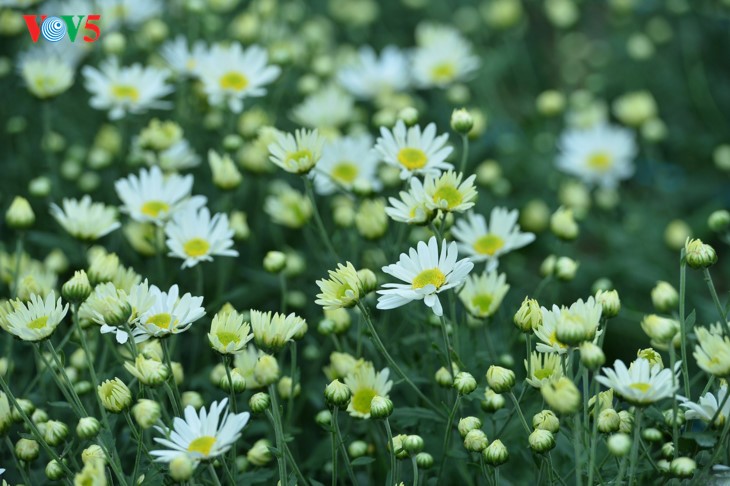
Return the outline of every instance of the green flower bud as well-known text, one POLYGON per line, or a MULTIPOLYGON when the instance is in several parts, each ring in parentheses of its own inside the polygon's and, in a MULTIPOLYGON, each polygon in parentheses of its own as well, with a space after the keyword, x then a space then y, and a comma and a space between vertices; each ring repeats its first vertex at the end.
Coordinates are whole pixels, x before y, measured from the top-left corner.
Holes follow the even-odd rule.
POLYGON ((79 438, 87 440, 92 439, 97 436, 100 430, 101 426, 100 422, 94 417, 85 417, 80 419, 77 425, 76 429, 76 433, 79 438))
POLYGON ((712 231, 717 232, 721 232, 726 230, 730 224, 730 212, 724 209, 715 211, 709 216, 708 221, 708 226, 712 231))
POLYGON ((457 428, 462 438, 464 438, 471 430, 480 429, 482 426, 482 421, 478 418, 473 416, 469 416, 460 419, 458 423, 457 428))
POLYGON ((617 290, 599 290, 595 296, 597 303, 601 304, 602 308, 602 317, 608 317, 606 318, 615 317, 619 313, 621 306, 620 299, 617 290))
POLYGON ((258 392, 251 396, 249 400, 249 407, 252 412, 257 414, 262 413, 269 409, 271 401, 270 396, 266 393, 262 392, 258 392))
POLYGON ((515 383, 515 375, 513 371, 499 366, 491 365, 486 374, 486 378, 489 385, 496 393, 504 393, 510 391, 515 383))
POLYGON ((59 462, 55 460, 52 460, 46 465, 45 472, 47 478, 52 481, 57 481, 63 478, 65 474, 63 468, 59 462))
POLYGON ((352 395, 350 388, 345 384, 336 379, 326 386, 324 394, 329 405, 345 409, 349 405, 352 395))
POLYGON ((319 411, 315 417, 315 422, 319 425, 326 430, 330 429, 332 418, 332 413, 328 410, 319 411))
POLYGON ((78 304, 86 300, 93 290, 90 283, 87 274, 83 269, 75 272, 72 278, 63 284, 61 291, 62 297, 67 301, 78 304))
POLYGON ((16 442, 15 447, 15 453, 18 459, 22 460, 26 462, 31 462, 38 458, 39 454, 40 447, 38 443, 34 440, 22 438, 16 442))
POLYGON ((417 467, 420 469, 430 469, 434 463, 433 455, 423 452, 417 454, 416 459, 417 467))
POLYGON ((468 450, 472 452, 480 452, 487 448, 488 443, 488 439, 485 433, 480 429, 473 429, 468 432, 464 438, 464 447, 468 450))
POLYGON ((424 445, 424 441, 422 437, 418 435, 408 435, 404 441, 403 444, 404 449, 411 455, 417 454, 423 450, 424 445))
POLYGON ((393 410, 393 402, 389 399, 385 397, 380 396, 376 396, 371 400, 370 411, 371 417, 377 419, 386 418, 392 414, 393 410))
POLYGON ((35 215, 27 199, 20 196, 16 196, 7 211, 5 217, 8 227, 20 230, 26 229, 32 226, 35 221, 35 215))
POLYGON ((529 445, 532 450, 537 453, 544 453, 548 452, 555 447, 555 441, 554 434, 547 430, 537 429, 532 432, 528 438, 529 445))
POLYGON ((614 434, 609 437, 607 443, 609 452, 613 455, 617 457, 624 457, 630 452, 632 443, 632 439, 629 435, 625 433, 620 432, 614 434))
POLYGON ((452 129, 456 132, 463 135, 468 134, 472 129, 474 125, 474 120, 471 114, 465 108, 453 110, 451 117, 450 124, 452 129))
POLYGON ((714 248, 709 245, 705 244, 700 240, 687 238, 685 245, 685 262, 691 267, 697 269, 706 268, 717 262, 717 256, 714 248))
POLYGON ((192 478, 194 471, 194 464, 190 457, 186 454, 180 454, 171 460, 169 464, 169 471, 172 479, 177 482, 183 482, 192 478))
POLYGON ((459 394, 463 395, 467 395, 474 391, 477 387, 477 383, 474 377, 470 373, 466 372, 458 372, 454 380, 454 386, 457 390, 459 394))
POLYGON ((555 413, 550 410, 543 410, 533 416, 532 422, 533 428, 538 429, 547 430, 553 433, 557 433, 560 426, 560 422, 558 418, 555 413))
POLYGON ((663 435, 661 431, 657 429, 652 427, 653 428, 646 428, 641 432, 643 439, 649 442, 659 442, 663 440, 663 435))
POLYGON ((492 466, 497 467, 507 462, 509 458, 509 454, 505 445, 498 439, 490 444, 483 452, 483 457, 487 464, 492 466))
POLYGON ((367 455, 369 447, 367 443, 363 441, 359 440, 353 442, 349 444, 348 449, 348 454, 350 458, 355 459, 367 455))
POLYGON ((597 425, 598 430, 603 433, 613 433, 619 431, 620 422, 620 418, 618 414, 614 409, 608 408, 609 409, 604 409, 599 413, 597 425))
POLYGON ((692 476, 697 468, 696 462, 692 459, 688 457, 679 457, 670 462, 670 470, 671 474, 679 478, 688 478, 692 476))

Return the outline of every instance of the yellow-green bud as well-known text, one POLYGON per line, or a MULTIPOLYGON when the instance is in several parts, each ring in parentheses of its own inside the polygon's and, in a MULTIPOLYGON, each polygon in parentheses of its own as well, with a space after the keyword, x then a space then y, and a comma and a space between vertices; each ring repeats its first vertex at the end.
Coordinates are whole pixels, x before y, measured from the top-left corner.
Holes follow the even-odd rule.
POLYGON ((153 426, 159 419, 161 415, 161 408, 158 402, 147 399, 140 399, 132 408, 132 415, 134 416, 135 420, 143 429, 147 429, 153 426))
POLYGON ((452 129, 456 132, 463 135, 468 134, 472 129, 474 125, 474 120, 471 114, 465 108, 453 110, 451 117, 450 124, 452 129))
MULTIPOLYGON (((20 398, 15 400, 20 410, 13 408, 11 412, 13 421, 18 422, 23 420, 22 416, 20 413, 21 410, 25 415, 32 415, 35 410, 35 406, 31 400, 20 398)), ((46 419, 47 421, 47 414, 46 419)))
POLYGON ((16 196, 7 211, 5 217, 7 225, 11 228, 21 230, 31 227, 35 221, 35 215, 27 199, 20 196, 16 196))
POLYGON ((370 413, 371 417, 377 419, 386 418, 392 414, 393 410, 393 402, 388 398, 377 395, 372 399, 370 406, 370 413))
POLYGON ((285 253, 278 251, 270 251, 266 253, 264 258, 263 265, 265 270, 271 273, 278 273, 282 271, 286 266, 286 260, 287 258, 285 253))
POLYGON ((247 453, 246 456, 249 462, 253 465, 259 467, 267 465, 273 458, 273 456, 270 450, 271 444, 267 439, 259 439, 247 453))
POLYGON ((581 395, 574 383, 566 377, 562 377, 557 380, 543 385, 540 390, 543 397, 548 406, 558 413, 568 415, 576 412, 580 405, 581 399, 581 395))
POLYGON ((194 470, 194 464, 190 457, 186 454, 179 454, 169 462, 169 471, 172 479, 177 482, 183 482, 188 480, 192 477, 194 470))
POLYGON ((408 435, 403 442, 403 446, 406 451, 411 455, 417 454, 423 450, 424 445, 424 441, 422 437, 418 435, 408 435))
POLYGON ((63 468, 59 462, 56 459, 52 460, 46 465, 45 472, 47 478, 52 481, 57 481, 63 478, 65 474, 63 468))
POLYGON ((696 462, 692 459, 688 457, 679 457, 670 462, 670 470, 671 474, 679 478, 688 478, 692 476, 697 468, 696 462))
POLYGON ((597 303, 601 304, 602 308, 602 316, 607 318, 614 317, 619 313, 621 306, 620 299, 617 290, 599 290, 596 294, 595 298, 597 303))
POLYGON ((726 230, 730 225, 730 211, 724 210, 717 210, 710 214, 708 218, 708 226, 712 231, 717 232, 721 232, 726 230))
POLYGON ((557 259, 555 263, 555 276, 560 280, 565 281, 569 281, 574 278, 578 268, 579 264, 574 260, 568 257, 562 256, 557 259))
POLYGON ((323 428, 329 430, 331 425, 332 415, 329 410, 323 410, 318 412, 315 418, 315 422, 323 428))
POLYGON ((632 439, 629 435, 625 433, 620 432, 612 435, 608 438, 607 443, 608 449, 611 454, 617 457, 623 457, 627 455, 630 451, 632 443, 632 439))
POLYGON ((551 214, 548 205, 542 200, 536 199, 528 202, 520 213, 520 217, 519 221, 520 225, 524 230, 536 233, 544 231, 548 226, 551 214))
POLYGON ((572 346, 576 346, 585 341, 592 338, 588 328, 581 322, 575 321, 571 319, 560 319, 556 326, 556 337, 559 342, 572 346))
POLYGON ((589 341, 585 341, 580 346, 580 356, 581 362, 588 370, 595 370, 602 366, 605 362, 605 354, 599 346, 589 341))
POLYGON ((62 443, 68 435, 69 430, 67 424, 54 420, 49 420, 44 425, 44 430, 43 437, 47 445, 56 446, 62 443))
MULTIPOLYGON (((664 411, 663 413, 665 424, 670 427, 674 426, 676 421, 676 425, 681 426, 685 424, 686 420, 684 410, 680 409, 676 409, 676 417, 674 409, 669 409, 664 411)), ((724 421, 724 417, 721 413, 717 420, 720 421, 722 418, 724 421)))
POLYGON ((417 109, 411 106, 408 106, 401 109, 398 113, 398 118, 402 120, 408 127, 412 126, 418 123, 419 113, 417 109))
POLYGON ((564 94, 554 90, 548 90, 541 93, 538 96, 536 100, 536 107, 538 112, 542 115, 548 117, 555 116, 563 112, 566 103, 564 94))
POLYGON ((514 316, 513 321, 516 327, 521 331, 526 333, 531 332, 541 325, 542 321, 542 314, 539 303, 536 299, 530 299, 529 297, 525 297, 518 311, 514 316))
POLYGON ((482 422, 479 418, 472 416, 468 416, 460 419, 458 423, 457 428, 463 439, 471 430, 480 429, 482 426, 482 422))
POLYGON ((67 301, 78 304, 86 300, 93 290, 90 283, 87 274, 83 269, 79 271, 75 271, 73 277, 63 284, 61 291, 62 297, 67 301))
POLYGON ((663 435, 661 431, 653 427, 647 428, 641 431, 641 434, 644 440, 648 442, 659 442, 663 440, 663 435))
POLYGON ((97 392, 102 404, 106 410, 112 413, 120 413, 131 405, 132 395, 128 387, 118 378, 103 381, 97 388, 97 392))
POLYGON ((37 409, 32 412, 31 419, 32 420, 34 424, 39 425, 39 424, 48 422, 49 418, 49 417, 46 411, 42 409, 37 409))
POLYGON ((271 401, 270 396, 266 393, 262 392, 258 392, 251 396, 249 400, 249 406, 250 410, 254 413, 264 413, 270 406, 271 401))
POLYGON ((634 422, 634 417, 632 413, 626 410, 620 410, 619 415, 620 421, 619 432, 626 434, 630 434, 633 430, 634 422))
POLYGON ((15 453, 17 458, 26 462, 31 462, 38 458, 39 454, 40 447, 38 443, 34 440, 22 438, 17 441, 15 445, 15 453))
POLYGON ((466 372, 458 372, 454 380, 454 388, 456 388, 459 394, 463 395, 467 395, 474 391, 477 387, 477 383, 474 377, 470 373, 466 372))
POLYGON ((419 469, 429 469, 433 467, 434 461, 433 457, 430 453, 422 452, 416 455, 416 464, 419 469))
POLYGON ((620 418, 618 414, 613 408, 608 408, 603 410, 599 413, 598 418, 597 427, 600 432, 605 433, 613 433, 619 431, 620 422, 620 418))
POLYGON ((154 359, 147 359, 144 355, 140 354, 135 359, 134 363, 125 362, 124 366, 126 370, 144 385, 152 387, 160 385, 166 381, 169 376, 170 371, 166 365, 154 359))
POLYGON ((87 440, 91 439, 97 436, 100 430, 101 426, 100 422, 94 417, 82 417, 79 421, 76 428, 76 433, 79 438, 87 440))
POLYGON ((352 393, 351 389, 345 384, 339 381, 339 379, 336 379, 326 386, 324 394, 328 403, 332 406, 344 409, 349 405, 351 399, 352 393))
POLYGON ((277 360, 272 355, 265 354, 258 358, 254 368, 254 378, 263 386, 267 386, 276 382, 279 377, 279 366, 277 360))
POLYGON ((550 255, 545 258, 541 264, 539 272, 542 277, 547 277, 553 275, 555 271, 555 266, 557 258, 555 255, 550 255))
POLYGON ((651 339, 663 344, 669 343, 679 331, 680 326, 676 320, 662 317, 652 314, 647 316, 641 321, 641 326, 644 331, 651 339))
POLYGON ((102 448, 97 444, 92 444, 87 448, 83 450, 81 456, 83 464, 88 464, 92 462, 100 461, 105 464, 107 460, 107 458, 102 448))
POLYGON ((83 380, 78 382, 73 385, 74 390, 79 396, 84 395, 92 391, 93 386, 88 380, 83 380))
POLYGON ((555 447, 555 441, 554 434, 547 430, 541 429, 537 429, 532 432, 528 438, 529 445, 532 450, 537 453, 544 453, 548 452, 555 447))
POLYGON ((656 462, 657 467, 658 471, 664 474, 668 474, 670 471, 670 464, 668 460, 664 459, 660 459, 660 460, 656 462))
POLYGON ((238 368, 230 369, 230 381, 228 376, 225 372, 225 366, 223 369, 224 372, 219 381, 218 384, 223 390, 231 392, 231 387, 235 393, 239 393, 243 392, 246 388, 246 382, 245 377, 241 373, 238 368))
POLYGON ((198 392, 192 391, 187 391, 182 393, 182 405, 184 409, 188 406, 192 406, 198 411, 204 404, 203 398, 198 392))
POLYGON ((377 278, 375 274, 371 269, 364 268, 357 271, 357 275, 360 282, 363 293, 367 294, 373 291, 377 288, 377 278))
MULTIPOLYGON (((407 435, 401 434, 393 436, 392 445, 393 450, 395 454, 396 458, 401 459, 408 457, 408 453, 405 449, 403 445, 407 435)), ((387 445, 389 451, 391 448, 391 444, 390 441, 387 445)))
POLYGON ((486 463, 494 467, 497 467, 507 462, 509 458, 509 453, 506 447, 501 440, 497 439, 492 442, 483 452, 483 456, 486 463))
POLYGON ((661 455, 666 459, 672 458, 674 455, 674 450, 675 450, 673 442, 667 442, 661 446, 661 455))
POLYGON ((488 439, 485 433, 480 429, 474 429, 470 430, 464 438, 464 447, 468 450, 472 452, 480 452, 487 448, 488 443, 488 439))
POLYGON ((550 223, 550 230, 559 238, 567 241, 576 239, 579 233, 579 228, 574 218, 572 209, 561 207, 551 216, 550 223))
POLYGON ((359 457, 362 457, 368 454, 369 447, 367 443, 361 440, 357 440, 349 444, 348 449, 348 454, 350 458, 355 459, 359 457))
POLYGON ((669 312, 677 308, 679 300, 679 296, 677 291, 670 283, 663 281, 659 281, 653 289, 652 288, 651 295, 652 303, 655 309, 659 312, 669 312))
POLYGON ((435 380, 440 386, 445 388, 453 386, 453 378, 451 374, 445 367, 441 367, 435 374, 435 380))
POLYGON ((502 395, 497 393, 492 389, 487 387, 485 390, 484 399, 481 403, 482 409, 487 412, 495 412, 499 410, 504 407, 506 399, 502 395))
POLYGON ((681 220, 672 220, 667 226, 664 233, 665 242, 670 249, 677 251, 684 247, 686 240, 692 235, 692 231, 688 224, 681 220))
POLYGON ((515 375, 513 371, 499 366, 491 365, 486 374, 486 379, 490 388, 494 390, 497 393, 502 393, 509 392, 515 384, 515 375))
POLYGON ((691 267, 697 269, 702 268, 706 268, 717 262, 717 256, 714 248, 709 245, 705 244, 700 240, 687 238, 685 245, 685 262, 691 267))
POLYGON ((559 432, 560 422, 558 418, 555 413, 550 410, 543 410, 533 416, 532 422, 533 428, 538 429, 547 430, 553 433, 559 432))
POLYGON ((99 247, 94 247, 90 252, 90 259, 91 263, 88 270, 88 277, 92 285, 95 286, 100 283, 110 282, 115 277, 120 267, 119 257, 113 253, 106 253, 102 248, 99 252, 99 247))

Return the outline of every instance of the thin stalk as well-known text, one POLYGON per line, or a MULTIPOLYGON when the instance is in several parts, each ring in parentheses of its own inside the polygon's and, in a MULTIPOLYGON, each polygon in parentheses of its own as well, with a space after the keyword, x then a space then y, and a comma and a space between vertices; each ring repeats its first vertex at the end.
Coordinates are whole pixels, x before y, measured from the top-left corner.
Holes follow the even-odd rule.
POLYGON ((163 356, 165 364, 168 368, 169 372, 169 376, 166 382, 166 386, 172 390, 171 397, 176 416, 180 416, 182 411, 182 402, 178 387, 174 377, 173 369, 166 338, 161 340, 161 345, 163 352, 163 356), (173 385, 169 385, 171 381, 173 385))
MULTIPOLYGON (((674 450, 674 458, 676 458, 679 450, 678 446, 679 436, 679 425, 676 419, 678 412, 678 408, 677 391, 678 387, 676 373, 672 372, 672 376, 673 386, 675 389, 673 396, 673 414, 672 435, 674 450)), ((676 361, 676 352, 673 344, 670 342, 669 350, 671 370, 674 370, 676 361)), ((688 395, 687 398, 691 398, 688 395)))
MULTIPOLYGON (((221 486, 221 483, 215 470, 211 461, 208 464, 208 471, 213 481, 216 486, 221 486)), ((284 486, 284 484, 282 481, 282 486, 284 486)))
POLYGON ((25 233, 20 231, 16 244, 15 261, 14 265, 13 282, 12 292, 11 295, 16 298, 18 294, 18 289, 20 269, 20 265, 24 248, 24 241, 25 233))
POLYGON ((461 400, 461 395, 457 394, 454 404, 449 414, 443 440, 443 451, 437 478, 437 484, 440 483, 443 473, 452 433, 453 422, 461 400))
MULTIPOLYGON (((726 420, 719 439, 710 460, 705 467, 705 470, 709 470, 715 463, 724 444, 728 434, 730 430, 730 418, 727 418, 726 420)), ((730 396, 730 393, 725 397, 730 396)), ((713 421, 711 425, 715 422, 713 421)), ((722 409, 722 406, 719 408, 722 409)))
MULTIPOLYGON (((302 486, 308 486, 309 482, 305 479, 294 458, 288 446, 286 446, 285 449, 286 456, 297 478, 302 486)), ((349 466, 349 462, 345 463, 349 466)), ((344 451, 344 445, 343 448, 344 451)))
MULTIPOLYGON (((712 296, 713 301, 719 314, 721 324, 724 324, 726 321, 726 315, 722 305, 721 304, 710 273, 708 268, 706 266, 703 270, 704 278, 707 284, 709 289, 712 296)), ((726 326, 722 325, 723 329, 726 326)))
POLYGON ((517 412, 523 427, 528 435, 528 437, 531 433, 530 428, 521 410, 518 399, 517 399, 511 390, 508 395, 512 401, 517 412))
POLYGON ((635 477, 635 469, 638 457, 638 453, 641 436, 640 435, 640 431, 642 418, 642 414, 643 410, 641 408, 637 408, 635 413, 634 434, 634 441, 632 445, 631 457, 630 461, 629 472, 629 486, 633 485, 635 477))
POLYGON ((357 486, 359 483, 353 471, 340 429, 336 410, 333 414, 332 422, 338 443, 341 450, 342 455, 345 467, 347 473, 351 484, 357 486))
POLYGON ((297 353, 297 345, 296 341, 292 341, 290 345, 291 347, 291 364, 290 368, 291 388, 287 401, 286 419, 285 422, 289 428, 292 425, 293 411, 294 406, 293 401, 297 383, 296 379, 297 353))
POLYGON ((684 391, 686 397, 690 397, 689 375, 688 371, 687 352, 687 333, 685 317, 685 298, 686 276, 686 266, 684 250, 683 249, 681 254, 680 271, 679 309, 681 340, 681 354, 684 382, 684 391))
POLYGON ((396 454, 391 427, 390 426, 387 416, 384 421, 384 425, 386 430, 390 452, 390 471, 388 476, 389 478, 388 484, 396 484, 395 481, 397 480, 396 475, 396 454))
POLYGON ((417 461, 415 455, 411 458, 412 462, 413 480, 413 486, 418 486, 418 482, 419 478, 417 461))
POLYGON ((331 482, 332 486, 337 486, 338 482, 337 479, 338 457, 338 445, 337 443, 338 439, 336 431, 334 424, 337 420, 338 407, 334 407, 332 413, 331 441, 332 441, 331 447, 332 459, 332 477, 331 482))
POLYGON ((531 352, 532 352, 531 337, 531 332, 526 333, 526 342, 525 340, 526 348, 526 354, 527 372, 527 376, 529 379, 532 375, 531 352))
POLYGON ((271 400, 271 417, 274 427, 276 442, 276 446, 279 453, 277 459, 278 463, 279 477, 281 485, 286 485, 288 476, 287 474, 285 450, 286 446, 283 430, 280 412, 276 396, 277 392, 273 384, 269 385, 269 393, 271 400))
MULTIPOLYGON (((589 470, 588 480, 587 484, 590 486, 594 485, 593 481, 595 466, 595 459, 598 440, 597 429, 598 419, 598 400, 596 400, 593 410, 593 421, 590 438, 589 470)), ((597 395, 598 391, 597 387, 599 386, 598 382, 594 380, 595 386, 593 395, 597 395)), ((589 398, 583 398, 587 401, 589 398)))
POLYGON ((453 379, 454 377, 453 366, 451 356, 451 347, 449 338, 448 334, 447 325, 446 321, 443 315, 440 318, 442 338, 444 346, 444 351, 447 361, 448 369, 453 379))
POLYGON ((137 442, 136 452, 132 478, 132 484, 135 485, 137 484, 137 476, 141 455, 143 443, 142 437, 139 434, 136 429, 128 411, 124 411, 123 414, 125 418, 132 434, 137 442))
MULTIPOLYGON (((227 355, 223 358, 223 363, 228 381, 229 389, 231 400, 232 413, 237 414, 237 408, 236 391, 234 390, 230 368, 231 360, 232 362, 231 356, 227 355)), ((237 478, 237 469, 235 462, 237 451, 236 452, 237 447, 236 442, 234 442, 229 456, 232 461, 232 479, 235 485, 236 484, 237 478)))
POLYGON ((574 441, 575 466, 576 486, 582 486, 582 475, 583 477, 582 466, 581 449, 580 445, 582 440, 581 437, 582 433, 581 428, 581 421, 580 414, 576 413, 574 417, 574 441))
POLYGON ((468 158, 469 150, 469 140, 467 134, 461 134, 462 144, 462 151, 460 165, 460 171, 462 174, 465 172, 468 158))
POLYGON ((341 260, 335 248, 330 239, 318 209, 312 186, 312 181, 308 176, 304 175, 303 178, 305 187, 305 191, 312 204, 313 214, 316 225, 323 243, 331 254, 337 261, 341 260))

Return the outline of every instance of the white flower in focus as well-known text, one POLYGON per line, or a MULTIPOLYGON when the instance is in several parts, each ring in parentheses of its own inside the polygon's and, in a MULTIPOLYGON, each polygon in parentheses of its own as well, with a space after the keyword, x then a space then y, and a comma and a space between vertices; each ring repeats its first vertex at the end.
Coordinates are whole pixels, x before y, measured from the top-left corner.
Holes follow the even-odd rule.
POLYGON ((716 396, 712 392, 708 392, 702 395, 697 403, 691 401, 687 398, 682 396, 677 397, 681 403, 679 404, 686 409, 685 415, 686 419, 691 420, 698 419, 708 423, 717 415, 715 425, 722 425, 730 416, 730 400, 726 399, 728 388, 727 384, 721 384, 716 396), (720 413, 717 413, 723 403, 720 413))
POLYGON ((383 285, 383 289, 376 292, 380 294, 377 305, 377 309, 393 309, 404 305, 414 300, 422 300, 438 316, 443 315, 443 310, 437 294, 462 284, 473 267, 473 263, 468 258, 457 261, 458 253, 456 242, 448 245, 445 240, 442 242, 440 254, 436 238, 432 237, 427 244, 423 242, 419 242, 416 249, 410 248, 409 254, 401 253, 398 263, 382 267, 382 271, 407 283, 389 283, 383 285))
POLYGON ((227 405, 229 399, 225 398, 219 402, 213 402, 207 410, 204 406, 197 412, 191 404, 184 409, 184 418, 176 417, 173 421, 173 428, 155 427, 165 437, 153 439, 167 449, 153 450, 149 453, 159 462, 169 462, 181 455, 186 455, 195 461, 208 460, 226 453, 241 436, 241 432, 249 420, 250 414, 246 412, 235 414, 230 412, 227 405))
POLYGON ((10 308, 3 317, 8 332, 24 341, 36 342, 48 338, 55 330, 67 313, 69 305, 63 306, 61 296, 56 300, 55 294, 52 290, 44 299, 40 296, 34 294, 30 296, 29 302, 24 303, 19 300, 10 301, 10 308))
POLYGON ((324 145, 321 158, 311 173, 313 175, 315 188, 318 194, 327 195, 335 193, 338 187, 348 191, 365 192, 378 192, 383 186, 377 175, 378 157, 372 150, 372 138, 368 135, 342 137, 324 145))
POLYGON ((163 292, 155 286, 150 287, 150 293, 156 300, 148 310, 139 316, 133 333, 136 343, 143 342, 153 337, 159 338, 172 334, 178 334, 184 332, 196 321, 205 315, 205 311, 202 305, 203 297, 194 297, 190 293, 186 293, 180 298, 178 285, 173 285, 168 292, 163 292))
POLYGON ((366 419, 370 417, 370 405, 372 400, 375 396, 379 396, 387 398, 394 382, 388 380, 390 370, 386 368, 376 373, 372 363, 368 362, 364 362, 357 365, 353 371, 344 378, 344 382, 350 389, 352 393, 351 400, 348 406, 347 410, 353 417, 366 419))
POLYGON ((270 159, 274 164, 291 173, 302 174, 308 173, 321 159, 325 141, 316 130, 297 129, 294 134, 281 132, 277 134, 276 140, 269 145, 270 159))
POLYGON ((281 71, 278 66, 268 65, 268 55, 265 49, 256 45, 244 49, 238 42, 225 46, 216 43, 197 63, 195 71, 203 83, 203 87, 209 101, 213 105, 218 105, 226 103, 231 111, 238 113, 243 110, 243 98, 260 97, 266 94, 265 86, 277 79, 281 71))
POLYGON ((426 174, 439 175, 442 170, 453 169, 453 165, 445 161, 453 149, 447 145, 448 137, 447 132, 437 137, 435 123, 428 124, 423 131, 419 126, 406 127, 403 121, 399 120, 393 129, 389 130, 384 127, 380 129, 381 137, 377 139, 375 149, 381 156, 386 163, 398 167, 401 171, 401 178, 406 179, 415 174, 426 174))
POLYGON ((495 269, 498 265, 498 260, 501 256, 530 244, 535 238, 535 234, 521 232, 517 220, 519 215, 517 210, 509 210, 499 207, 494 207, 491 212, 488 226, 483 215, 472 212, 467 213, 465 219, 461 219, 456 222, 452 230, 453 237, 459 242, 460 251, 466 254, 475 262, 486 261, 488 271, 495 269))
POLYGON ((649 361, 643 358, 638 358, 627 368, 621 360, 616 360, 613 368, 603 367, 603 375, 595 377, 604 386, 609 387, 631 404, 639 406, 645 406, 656 402, 662 399, 672 397, 678 387, 681 362, 676 362, 674 371, 668 368, 663 368, 661 364, 651 365, 649 361))
POLYGON ((637 149, 634 137, 630 130, 603 123, 600 123, 585 129, 568 129, 562 134, 558 143, 559 153, 556 163, 558 169, 566 173, 577 177, 587 184, 610 188, 616 187, 620 181, 631 177, 634 172, 633 160, 637 154, 637 149))
POLYGON ((166 242, 170 251, 169 256, 180 258, 184 260, 181 268, 192 267, 203 261, 212 261, 214 256, 224 256, 237 257, 238 253, 233 247, 233 231, 229 226, 227 214, 217 213, 211 218, 208 208, 204 207, 199 209, 192 205, 188 205, 182 210, 173 215, 172 220, 165 225, 166 242))
POLYGON ((447 212, 463 212, 474 206, 477 194, 474 182, 476 175, 471 175, 462 182, 464 174, 449 170, 437 177, 430 174, 426 176, 423 186, 423 189, 426 195, 427 206, 431 209, 447 212))
POLYGON ((400 199, 389 197, 388 199, 390 206, 385 208, 385 213, 395 221, 418 225, 425 225, 432 219, 434 212, 429 207, 429 202, 421 181, 415 177, 410 180, 410 187, 408 191, 399 191, 400 199))
POLYGON ((101 238, 121 226, 117 219, 117 210, 113 207, 98 203, 93 203, 89 195, 84 195, 81 200, 63 199, 62 203, 63 209, 55 204, 51 203, 50 213, 67 232, 78 239, 91 241, 101 238))

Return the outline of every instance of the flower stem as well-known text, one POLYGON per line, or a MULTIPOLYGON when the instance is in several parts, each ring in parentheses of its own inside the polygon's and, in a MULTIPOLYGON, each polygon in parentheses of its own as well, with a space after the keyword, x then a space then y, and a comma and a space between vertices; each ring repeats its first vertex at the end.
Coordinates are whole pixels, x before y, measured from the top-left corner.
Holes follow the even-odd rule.
POLYGON ((337 486, 338 451, 338 447, 337 440, 338 442, 337 432, 335 426, 337 419, 338 407, 334 407, 332 413, 332 418, 331 437, 332 445, 331 449, 332 457, 332 478, 331 482, 332 486, 337 486))
POLYGON ((582 479, 583 473, 582 469, 581 446, 581 435, 582 435, 580 414, 576 413, 574 417, 574 443, 575 465, 576 486, 582 486, 582 479))
POLYGON ((511 390, 508 395, 512 401, 517 412, 524 429, 529 436, 531 433, 530 428, 521 410, 518 399, 517 399, 511 390))
MULTIPOLYGON (((233 413, 237 414, 237 407, 236 392, 234 389, 230 370, 230 366, 232 359, 231 355, 226 355, 223 360, 223 364, 225 369, 229 387, 229 392, 231 399, 231 408, 233 413)), ((237 454, 236 448, 237 450, 236 442, 234 442, 231 449, 231 453, 229 455, 233 471, 232 472, 232 478, 233 484, 236 484, 237 478, 237 469, 235 461, 237 454)))
POLYGON ((453 366, 451 356, 451 347, 449 338, 448 334, 447 325, 446 321, 443 315, 440 317, 442 338, 444 345, 444 353, 447 360, 447 364, 449 372, 454 379, 454 375, 453 366))
POLYGON ((337 261, 341 260, 330 239, 318 209, 312 185, 311 179, 305 175, 303 177, 305 187, 305 191, 312 204, 313 214, 317 228, 323 243, 331 254, 337 261))
POLYGON ((277 456, 280 484, 283 485, 288 484, 288 477, 286 467, 287 459, 285 453, 286 444, 284 438, 281 416, 278 403, 276 396, 277 391, 272 383, 269 387, 269 393, 271 400, 271 419, 273 423, 276 441, 276 447, 278 451, 278 458, 277 456))
POLYGON ((395 484, 396 478, 396 454, 391 427, 390 426, 388 418, 386 416, 384 423, 387 435, 390 448, 390 465, 389 479, 388 484, 395 484))
POLYGON ((642 408, 637 408, 635 413, 634 434, 634 441, 632 447, 629 470, 629 486, 633 484, 635 477, 635 470, 636 464, 638 457, 639 446, 640 440, 640 433, 642 417, 642 408))
POLYGON ((724 324, 726 321, 726 317, 725 312, 721 304, 712 279, 709 269, 706 267, 703 268, 704 278, 707 284, 709 289, 712 296, 713 301, 719 314, 721 324, 724 324))
POLYGON ((339 426, 337 410, 336 409, 333 413, 332 423, 334 428, 335 435, 341 451, 347 473, 349 478, 352 485, 357 486, 359 483, 355 475, 350 462, 349 458, 339 426))
POLYGON ((681 348, 681 354, 684 382, 685 397, 690 397, 690 389, 687 356, 687 333, 685 317, 685 298, 686 276, 686 264, 684 251, 682 249, 680 265, 680 289, 679 302, 680 326, 681 348))
POLYGON ((441 458, 437 480, 437 484, 440 483, 443 473, 452 433, 453 422, 461 400, 461 395, 457 394, 454 404, 449 414, 443 440, 443 453, 441 458))
POLYGON ((418 467, 417 462, 415 454, 411 459, 412 461, 413 481, 413 486, 418 486, 419 475, 418 474, 418 467))
MULTIPOLYGON (((213 481, 216 486, 221 486, 221 483, 215 470, 211 461, 208 464, 208 470, 211 477, 213 481)), ((283 482, 282 485, 284 484, 283 482)))
POLYGON ((464 173, 466 168, 469 151, 469 140, 467 134, 461 134, 462 142, 462 151, 460 165, 460 173, 464 173))
POLYGON ((169 376, 165 386, 169 387, 172 390, 171 397, 170 397, 174 407, 176 416, 181 416, 182 412, 182 402, 177 383, 174 376, 172 364, 166 339, 162 339, 161 342, 165 364, 168 368, 169 372, 169 376), (173 385, 169 385, 171 381, 173 385))

